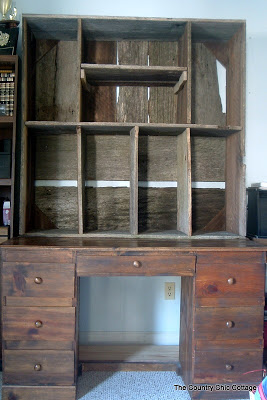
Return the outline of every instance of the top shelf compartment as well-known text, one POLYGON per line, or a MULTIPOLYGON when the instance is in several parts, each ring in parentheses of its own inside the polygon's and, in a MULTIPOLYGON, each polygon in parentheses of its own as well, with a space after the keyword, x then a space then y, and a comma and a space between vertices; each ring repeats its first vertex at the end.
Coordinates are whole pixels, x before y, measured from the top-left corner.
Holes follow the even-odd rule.
POLYGON ((175 86, 181 77, 184 82, 187 76, 187 67, 155 66, 120 65, 89 64, 82 63, 81 66, 81 74, 83 79, 83 71, 84 71, 89 84, 96 85, 137 86, 175 86))

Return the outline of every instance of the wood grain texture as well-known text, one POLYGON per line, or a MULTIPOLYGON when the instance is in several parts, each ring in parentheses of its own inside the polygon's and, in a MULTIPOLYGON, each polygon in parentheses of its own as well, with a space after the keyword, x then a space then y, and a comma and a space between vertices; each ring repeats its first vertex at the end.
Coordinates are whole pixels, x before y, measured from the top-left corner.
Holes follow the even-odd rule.
POLYGON ((222 110, 222 105, 219 91, 218 76, 215 56, 210 52, 204 44, 200 43, 194 43, 192 46, 192 122, 201 124, 202 123, 216 124, 222 126, 226 126, 226 117, 222 110))
POLYGON ((123 363, 121 362, 132 363, 147 363, 178 364, 179 360, 179 346, 171 345, 162 346, 152 345, 92 345, 88 346, 79 346, 79 361, 85 363, 110 362, 123 363))
POLYGON ((192 171, 192 182, 217 182, 224 182, 225 180, 226 149, 226 142, 225 138, 219 137, 215 138, 199 137, 191 137, 191 145, 192 163, 191 167, 192 171))
MULTIPOLYGON (((148 91, 147 87, 120 87, 117 105, 117 116, 116 120, 119 122, 148 122, 148 91)), ((122 41, 117 44, 118 58, 118 65, 148 65, 148 42, 136 41, 122 41)))
POLYGON ((74 256, 72 250, 70 249, 55 248, 52 252, 49 248, 30 248, 32 249, 26 248, 15 248, 15 247, 5 252, 2 252, 2 260, 8 262, 20 262, 25 263, 25 259, 27 263, 31 263, 35 264, 37 259, 39 264, 42 263, 70 263, 68 262, 74 263, 74 256))
POLYGON ((130 172, 131 170, 130 187, 130 233, 136 235, 138 232, 138 141, 139 129, 140 128, 136 127, 131 130, 130 134, 131 148, 130 165, 131 163, 130 172))
POLYGON ((97 276, 116 276, 127 275, 132 276, 139 275, 144 276, 163 275, 194 276, 195 272, 195 256, 183 256, 173 257, 169 256, 168 258, 157 256, 138 256, 104 257, 93 256, 89 257, 77 256, 77 272, 79 276, 86 276, 90 275, 97 276))
MULTIPOLYGON (((235 305, 233 300, 233 306, 226 308, 207 307, 203 308, 196 308, 195 313, 195 338, 198 339, 207 340, 207 349, 209 349, 209 345, 211 341, 233 339, 261 339, 263 330, 263 321, 262 317, 263 313, 263 307, 234 307, 235 305)), ((237 349, 239 346, 237 343, 237 349)))
POLYGON ((27 386, 3 386, 2 391, 3 400, 10 400, 11 397, 14 400, 25 400, 37 398, 40 400, 55 400, 55 396, 57 400, 76 400, 76 387, 74 386, 67 387, 61 386, 63 387, 51 386, 37 386, 33 387, 27 386))
POLYGON ((130 181, 130 128, 127 135, 116 135, 116 130, 114 130, 114 134, 104 135, 99 134, 93 135, 86 135, 86 150, 85 157, 86 161, 85 172, 85 180, 123 180, 130 181))
MULTIPOLYGON (((237 248, 236 248, 229 252, 219 252, 209 253, 205 252, 198 255, 198 264, 219 264, 218 267, 224 264, 236 264, 241 266, 245 264, 245 268, 252 264, 257 264, 257 263, 261 264, 266 262, 266 257, 265 252, 252 252, 252 253, 245 251, 241 253, 237 251, 236 252, 237 248)), ((248 244, 253 243, 252 241, 249 241, 248 244)))
POLYGON ((16 341, 12 340, 10 342, 9 340, 4 342, 4 349, 13 350, 73 350, 74 346, 74 345, 73 341, 59 341, 55 340, 51 341, 33 340, 25 340, 27 341, 20 340, 16 341))
MULTIPOLYGON (((150 87, 148 107, 149 117, 149 123, 177 123, 177 96, 174 95, 173 88, 150 87)), ((178 66, 178 42, 160 42, 154 41, 149 43, 148 51, 149 57, 149 66, 178 66)))
POLYGON ((75 134, 53 135, 38 135, 36 138, 36 153, 35 157, 36 161, 35 179, 40 180, 77 180, 77 138, 75 134))
MULTIPOLYGON (((77 192, 77 187, 35 187, 35 198, 36 204, 41 211, 47 216, 57 228, 62 229, 71 229, 78 232, 78 215, 77 192)), ((38 229, 38 225, 34 228, 38 229)))
POLYGON ((116 362, 104 363, 82 362, 82 368, 83 372, 90 371, 97 371, 104 372, 102 371, 112 372, 123 371, 128 372, 135 371, 174 371, 179 375, 180 368, 178 363, 163 363, 165 364, 155 363, 132 362, 130 363, 126 362, 120 363, 116 362))
POLYGON ((230 384, 233 382, 237 382, 254 383, 262 380, 262 350, 255 351, 247 350, 231 350, 229 351, 196 351, 195 354, 194 383, 226 383, 230 384), (232 365, 232 370, 228 371, 226 369, 226 365, 232 365), (244 372, 253 371, 258 369, 259 371, 244 375, 244 372), (213 368, 210 368, 211 364, 213 368))
POLYGON ((55 297, 53 298, 65 297, 74 298, 74 278, 75 264, 64 264, 46 263, 40 264, 23 262, 25 263, 17 262, 15 263, 5 262, 2 265, 2 296, 25 297, 55 297), (41 283, 39 284, 35 283, 35 278, 41 278, 41 283))
MULTIPOLYGON (((201 233, 202 232, 206 232, 205 228, 210 221, 221 211, 225 204, 225 190, 221 189, 192 189, 192 228, 193 234, 201 233)), ((223 223, 219 230, 220 231, 224 230, 225 225, 223 223)), ((218 227, 216 224, 216 230, 218 227)))
POLYGON ((81 235, 82 234, 84 230, 84 219, 85 215, 84 215, 85 193, 85 182, 84 178, 85 160, 85 150, 84 152, 85 146, 85 140, 84 136, 80 127, 77 127, 77 156, 78 172, 77 177, 78 211, 78 231, 81 235))
POLYGON ((212 306, 213 298, 237 298, 242 297, 251 298, 249 297, 263 299, 264 293, 262 283, 264 280, 264 264, 237 265, 229 263, 227 264, 222 264, 218 265, 212 264, 198 264, 197 268, 196 287, 196 297, 206 297, 210 299, 210 306, 212 306), (233 283, 229 284, 228 279, 233 278, 233 283))
MULTIPOLYGON (((91 121, 102 122, 106 121, 111 122, 116 122, 116 87, 107 87, 99 86, 94 88, 89 92, 83 90, 82 97, 82 108, 83 112, 82 117, 82 121, 91 121)), ((110 41, 98 41, 84 40, 83 47, 83 61, 88 63, 97 64, 116 64, 116 51, 117 46, 116 42, 110 41)))
POLYGON ((79 121, 79 87, 77 84, 77 77, 80 77, 80 63, 78 55, 78 47, 76 41, 68 41, 38 40, 36 48, 36 120, 65 121, 79 121), (44 80, 44 75, 50 78, 44 80), (76 80, 72 78, 76 76, 76 80))
POLYGON ((182 134, 177 137, 177 165, 178 163, 177 180, 177 230, 185 233, 188 235, 192 235, 192 208, 191 185, 191 167, 190 130, 188 129, 182 134))
POLYGON ((189 384, 192 383, 193 375, 192 377, 193 369, 193 360, 192 360, 194 348, 194 313, 195 291, 195 286, 194 279, 187 277, 182 277, 181 282, 181 297, 180 320, 180 347, 179 345, 180 353, 180 361, 182 369, 182 376, 185 384, 189 384))
POLYGON ((183 90, 178 93, 178 106, 177 123, 191 123, 191 116, 192 112, 191 108, 192 94, 191 95, 192 87, 192 59, 191 61, 192 43, 191 39, 192 31, 192 26, 191 22, 187 22, 185 26, 184 33, 179 39, 179 45, 178 62, 180 66, 187 67, 187 81, 184 86, 183 90))
POLYGON ((5 370, 3 380, 4 384, 20 384, 22 381, 24 385, 38 385, 42 384, 51 385, 66 385, 70 386, 74 384, 74 351, 60 351, 48 350, 44 351, 38 350, 4 350, 5 370), (34 367, 36 364, 41 366, 41 371, 35 371, 34 367))
POLYGON ((52 340, 68 340, 66 341, 74 340, 75 326, 75 307, 5 307, 3 309, 3 319, 4 323, 3 330, 3 340, 52 340), (42 321, 42 325, 39 329, 35 325, 36 321, 42 321))
POLYGON ((102 188, 85 188, 85 231, 108 231, 129 232, 130 228, 130 192, 129 188, 113 188, 106 187, 102 188))

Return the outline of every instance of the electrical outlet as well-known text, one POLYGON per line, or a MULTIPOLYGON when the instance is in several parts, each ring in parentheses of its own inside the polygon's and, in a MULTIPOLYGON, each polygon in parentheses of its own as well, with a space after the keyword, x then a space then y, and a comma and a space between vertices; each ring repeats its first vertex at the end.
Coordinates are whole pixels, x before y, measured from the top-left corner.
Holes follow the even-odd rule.
POLYGON ((165 300, 175 300, 175 282, 165 282, 165 300))

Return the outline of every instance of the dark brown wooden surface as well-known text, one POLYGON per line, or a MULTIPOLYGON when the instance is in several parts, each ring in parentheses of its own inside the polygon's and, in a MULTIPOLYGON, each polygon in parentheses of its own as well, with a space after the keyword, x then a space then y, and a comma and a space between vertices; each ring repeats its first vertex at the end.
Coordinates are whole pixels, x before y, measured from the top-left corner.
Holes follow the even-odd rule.
POLYGON ((10 400, 11 397, 14 400, 27 400, 31 399, 48 400, 54 400, 55 398, 58 400, 76 400, 76 387, 67 387, 61 386, 63 387, 49 386, 38 386, 32 387, 28 386, 4 386, 2 390, 2 400, 10 400))
POLYGON ((45 350, 47 351, 35 350, 5 350, 4 355, 5 371, 3 377, 3 384, 20 384, 23 382, 24 385, 38 385, 42 384, 51 385, 68 385, 70 386, 74 384, 74 351, 63 351, 45 350), (34 365, 40 365, 41 367, 40 371, 34 371, 34 365))
POLYGON ((246 350, 214 351, 195 351, 194 383, 224 383, 241 382, 250 383, 261 382, 262 378, 262 350, 246 350), (232 366, 231 370, 226 370, 226 365, 232 366), (244 374, 245 372, 259 370, 248 374, 244 374))
POLYGON ((195 315, 195 335, 196 339, 207 340, 207 350, 210 350, 209 345, 213 340, 242 339, 258 339, 262 338, 263 326, 263 307, 234 307, 235 305, 233 300, 233 306, 225 308, 206 307, 200 308, 196 308, 195 315))
POLYGON ((230 263, 226 265, 203 264, 203 265, 198 264, 196 282, 196 297, 206 297, 210 299, 210 305, 212 306, 213 299, 220 298, 238 298, 243 296, 247 298, 258 298, 263 299, 264 295, 264 287, 263 283, 265 278, 265 264, 237 265, 230 263), (229 284, 228 279, 233 279, 233 283, 229 284))
POLYGON ((74 280, 75 264, 52 264, 45 263, 41 264, 27 263, 20 263, 22 262, 12 263, 4 262, 2 265, 2 296, 25 297, 59 297, 74 298, 74 280), (35 283, 36 278, 41 278, 41 283, 35 283))
POLYGON ((4 321, 3 330, 3 340, 51 340, 49 341, 58 340, 74 340, 75 326, 75 307, 4 307, 2 312, 4 321), (37 320, 41 322, 42 326, 37 329, 36 325, 37 320))
POLYGON ((164 275, 193 276, 195 273, 195 257, 193 256, 162 257, 158 256, 131 256, 109 257, 105 257, 91 256, 89 257, 77 256, 77 272, 78 276, 86 276, 89 274, 95 276, 105 276, 110 275, 114 276, 127 275, 139 275, 143 276, 164 275))

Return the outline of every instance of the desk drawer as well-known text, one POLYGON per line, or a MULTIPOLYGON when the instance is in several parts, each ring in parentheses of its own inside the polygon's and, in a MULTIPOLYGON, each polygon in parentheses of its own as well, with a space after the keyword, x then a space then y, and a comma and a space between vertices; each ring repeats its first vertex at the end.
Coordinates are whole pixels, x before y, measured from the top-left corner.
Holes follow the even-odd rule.
POLYGON ((75 330, 75 308, 69 307, 3 307, 2 314, 3 312, 3 340, 49 340, 51 341, 56 340, 74 340, 75 330))
POLYGON ((17 351, 13 350, 5 350, 3 355, 5 367, 3 377, 4 384, 11 384, 36 385, 42 384, 51 385, 74 385, 74 351, 35 351, 21 350, 17 351))
POLYGON ((250 383, 260 382, 262 379, 262 356, 263 354, 261 350, 257 351, 255 350, 250 351, 240 350, 220 351, 196 351, 195 354, 194 379, 194 383, 220 383, 243 382, 250 383), (258 370, 260 371, 244 374, 249 371, 254 371, 258 370))
POLYGON ((2 280, 3 296, 14 296, 37 297, 49 297, 53 298, 60 297, 65 297, 74 298, 74 282, 75 264, 60 264, 46 263, 42 264, 32 263, 18 263, 4 262, 2 270, 3 277, 2 280))
POLYGON ((221 265, 207 264, 201 265, 197 264, 196 287, 196 297, 199 298, 204 297, 212 299, 219 298, 238 298, 242 297, 247 298, 264 298, 264 287, 263 283, 265 280, 265 268, 264 264, 241 265, 231 264, 219 264, 221 265))
POLYGON ((81 256, 83 255, 77 257, 77 274, 80 276, 86 276, 90 275, 99 276, 116 276, 125 275, 134 276, 138 275, 145 276, 161 275, 180 276, 193 276, 195 273, 195 256, 175 256, 171 255, 161 256, 100 256, 81 256))
POLYGON ((239 339, 258 339, 262 338, 263 326, 263 314, 264 312, 263 307, 241 307, 219 308, 206 307, 204 308, 197 308, 195 316, 195 338, 203 340, 207 340, 207 347, 209 347, 210 341, 218 340, 239 339))

